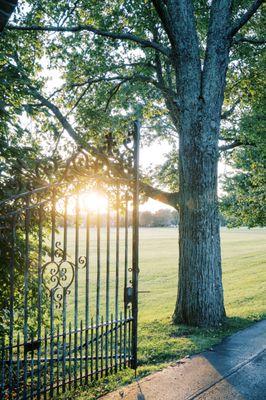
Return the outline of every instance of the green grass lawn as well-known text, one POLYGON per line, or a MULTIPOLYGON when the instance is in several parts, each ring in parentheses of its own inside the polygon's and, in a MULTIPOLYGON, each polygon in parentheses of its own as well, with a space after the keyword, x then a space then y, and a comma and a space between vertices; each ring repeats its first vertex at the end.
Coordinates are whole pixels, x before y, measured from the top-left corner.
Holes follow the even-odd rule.
MULTIPOLYGON (((266 317, 266 256, 266 231, 262 229, 236 229, 232 230, 222 229, 223 278, 226 310, 228 318, 224 326, 217 330, 187 327, 182 325, 176 326, 172 325, 171 318, 176 298, 177 285, 178 237, 177 229, 171 228, 141 228, 140 233, 140 266, 139 287, 140 291, 150 291, 139 295, 139 367, 137 375, 142 376, 160 368, 189 354, 200 352, 218 342, 223 337, 247 326, 253 322, 266 317)), ((131 382, 134 378, 134 372, 128 369, 119 373, 115 376, 104 379, 91 387, 81 388, 77 392, 65 395, 64 398, 95 399, 100 395, 121 385, 131 382)))

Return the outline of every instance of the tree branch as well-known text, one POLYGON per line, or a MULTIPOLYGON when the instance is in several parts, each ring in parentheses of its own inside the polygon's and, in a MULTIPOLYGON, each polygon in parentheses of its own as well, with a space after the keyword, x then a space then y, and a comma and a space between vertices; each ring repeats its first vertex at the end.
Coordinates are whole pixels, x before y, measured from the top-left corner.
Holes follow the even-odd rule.
MULTIPOLYGON (((66 116, 64 116, 58 107, 49 100, 42 95, 35 87, 33 87, 18 60, 17 61, 19 66, 18 70, 28 83, 29 93, 36 99, 44 106, 48 108, 59 122, 63 128, 75 142, 75 143, 89 152, 92 153, 100 159, 113 170, 114 173, 119 177, 128 179, 128 177, 121 166, 111 161, 107 155, 100 151, 94 146, 88 143, 84 144, 80 137, 78 133, 72 126, 69 122, 66 116)), ((144 182, 140 182, 140 187, 143 192, 147 196, 171 206, 177 209, 178 207, 179 196, 178 192, 171 193, 163 191, 159 189, 155 188, 144 182)))
POLYGON ((233 44, 237 44, 236 45, 244 43, 248 43, 254 45, 262 45, 266 44, 266 38, 248 37, 241 36, 239 35, 233 39, 233 44))
POLYGON ((65 23, 68 18, 72 15, 78 6, 78 4, 80 0, 76 0, 73 6, 70 10, 66 10, 66 11, 62 17, 62 19, 59 24, 61 26, 65 23))
POLYGON ((177 192, 169 193, 153 187, 146 183, 142 182, 140 182, 140 187, 142 191, 143 191, 145 195, 155 200, 159 201, 163 203, 171 206, 176 209, 178 209, 179 197, 179 193, 177 192))
POLYGON ((171 55, 171 51, 169 48, 165 47, 160 44, 156 42, 141 38, 137 36, 130 33, 118 33, 107 31, 102 30, 90 25, 80 25, 71 27, 55 26, 41 26, 35 25, 27 26, 9 25, 5 28, 9 30, 30 31, 34 31, 57 32, 91 32, 97 35, 109 38, 115 40, 126 40, 134 42, 139 44, 143 47, 147 47, 152 48, 168 57, 171 55))
POLYGON ((125 81, 126 80, 123 80, 121 81, 112 88, 109 94, 109 96, 107 100, 105 108, 105 112, 107 111, 111 102, 113 98, 118 92, 120 88, 125 81))
MULTIPOLYGON (((235 140, 231 143, 223 145, 219 147, 219 151, 224 151, 228 150, 233 149, 240 146, 254 146, 254 144, 252 143, 242 142, 236 139, 237 140, 235 140)), ((224 140, 223 138, 222 140, 224 140)))
POLYGON ((166 86, 164 81, 163 74, 162 66, 160 56, 157 52, 155 55, 155 63, 156 71, 158 82, 161 87, 165 87, 167 90, 163 91, 164 99, 169 111, 169 114, 175 126, 177 127, 179 123, 178 113, 177 112, 179 103, 177 98, 177 94, 176 92, 174 99, 173 96, 169 96, 169 91, 172 91, 172 89, 166 86))
POLYGON ((72 89, 77 87, 81 87, 93 84, 94 83, 104 82, 121 81, 121 84, 130 81, 140 81, 144 82, 149 83, 156 87, 169 97, 172 97, 173 101, 177 100, 177 93, 173 90, 167 87, 162 83, 151 77, 147 76, 143 74, 134 74, 130 75, 124 75, 104 76, 100 77, 90 78, 82 82, 72 84, 68 86, 65 85, 59 89, 55 90, 49 97, 50 99, 56 94, 63 90, 66 87, 72 89))
POLYGON ((235 140, 235 141, 229 144, 224 145, 220 146, 219 147, 219 151, 224 151, 232 149, 236 147, 238 147, 244 144, 242 143, 237 140, 235 140))
MULTIPOLYGON (((48 100, 33 87, 29 85, 30 93, 52 112, 53 114, 70 136, 76 143, 97 156, 110 166, 117 176, 123 175, 121 168, 116 165, 109 160, 108 156, 101 152, 96 148, 89 144, 84 145, 80 139, 78 134, 68 121, 66 117, 64 117, 59 108, 48 100)), ((171 206, 177 209, 178 207, 179 196, 177 192, 173 193, 169 193, 153 187, 144 182, 140 182, 140 187, 143 192, 147 196, 171 206)), ((127 176, 121 176, 125 178, 127 176)))
POLYGON ((229 32, 229 36, 232 37, 245 25, 256 12, 260 6, 263 2, 263 0, 255 0, 248 9, 235 23, 232 27, 229 32))
POLYGON ((163 27, 171 43, 174 44, 174 37, 170 27, 171 22, 169 16, 168 11, 163 1, 161 0, 152 0, 152 2, 157 13, 161 21, 163 27))
POLYGON ((240 102, 240 99, 238 99, 229 110, 226 111, 221 114, 221 119, 226 119, 231 116, 234 112, 237 106, 240 102))

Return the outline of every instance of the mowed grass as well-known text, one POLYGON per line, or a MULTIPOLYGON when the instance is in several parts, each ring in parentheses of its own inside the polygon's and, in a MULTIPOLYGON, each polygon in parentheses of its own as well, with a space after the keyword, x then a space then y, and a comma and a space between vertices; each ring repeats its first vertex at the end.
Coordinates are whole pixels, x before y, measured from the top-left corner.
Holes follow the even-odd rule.
MULTIPOLYGON (((174 326, 171 322, 171 317, 176 299, 177 285, 178 243, 178 230, 173 228, 141 228, 140 233, 140 263, 139 290, 146 293, 139 293, 139 366, 136 376, 143 376, 187 355, 199 352, 220 341, 223 337, 247 326, 255 321, 265 318, 266 312, 266 230, 262 229, 249 230, 244 228, 231 230, 225 228, 221 229, 223 268, 223 279, 227 322, 217 330, 187 327, 183 325, 174 326)), ((95 399, 102 394, 128 383, 134 379, 134 372, 128 369, 88 387, 80 388, 77 392, 65 394, 63 398, 95 399)), ((71 233, 68 240, 75 239, 71 233)), ((81 237, 85 233, 81 231, 81 237)))

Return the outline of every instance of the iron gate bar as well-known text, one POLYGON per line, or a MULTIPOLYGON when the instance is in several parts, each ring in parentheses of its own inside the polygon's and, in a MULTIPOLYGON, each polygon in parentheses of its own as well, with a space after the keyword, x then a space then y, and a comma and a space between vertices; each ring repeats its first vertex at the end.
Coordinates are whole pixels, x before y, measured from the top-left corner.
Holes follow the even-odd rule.
MULTIPOLYGON (((86 218, 86 251, 85 249, 86 255, 86 267, 85 300, 85 319, 86 329, 85 338, 86 342, 85 355, 86 359, 85 368, 86 375, 88 375, 89 371, 88 363, 89 355, 89 335, 88 337, 89 331, 88 329, 89 325, 89 298, 90 290, 89 286, 90 268, 90 261, 89 257, 90 253, 90 217, 89 212, 87 209, 86 218)), ((88 378, 86 378, 86 383, 88 383, 88 378)))
POLYGON ((74 281, 74 286, 75 284, 74 291, 74 331, 75 329, 74 336, 74 347, 75 351, 74 368, 74 386, 76 389, 77 381, 77 340, 78 318, 78 271, 79 255, 78 251, 79 251, 78 245, 79 237, 79 199, 77 194, 76 199, 76 208, 75 217, 76 215, 75 224, 75 260, 74 281))
POLYGON ((132 368, 136 370, 137 368, 137 357, 138 333, 137 329, 138 313, 138 285, 139 263, 139 197, 139 152, 140 130, 140 122, 135 120, 134 125, 134 179, 133 202, 133 244, 132 267, 132 286, 133 290, 132 309, 132 314, 134 323, 132 325, 132 368))
MULTIPOLYGON (((42 340, 41 339, 41 309, 42 287, 42 273, 41 275, 42 259, 43 255, 42 254, 43 248, 42 244, 43 228, 43 206, 41 205, 39 209, 39 216, 38 214, 39 219, 38 223, 39 227, 38 232, 38 305, 37 303, 38 311, 38 328, 37 333, 38 341, 42 340)), ((37 395, 39 398, 40 394, 40 390, 41 380, 40 371, 38 371, 37 384, 37 395)), ((40 362, 41 356, 41 348, 39 345, 37 359, 38 357, 38 363, 40 362)))
MULTIPOLYGON (((29 227, 30 209, 26 208, 25 221, 25 263, 24 286, 24 329, 23 327, 24 335, 24 343, 26 343, 28 339, 28 325, 27 327, 28 319, 28 290, 29 256, 29 227)), ((27 389, 26 385, 27 381, 27 357, 25 357, 25 351, 24 354, 24 389, 23 387, 24 395, 25 398, 27 389)), ((29 195, 27 195, 26 198, 26 207, 27 207, 29 207, 29 195)))
MULTIPOLYGON (((106 251, 106 296, 105 300, 106 314, 106 321, 109 321, 109 305, 110 277, 110 200, 108 196, 107 212, 106 231, 107 242, 106 251)), ((109 360, 107 356, 109 352, 109 344, 107 336, 108 328, 107 324, 106 326, 106 339, 105 343, 106 361, 106 367, 108 372, 108 370, 109 360)))

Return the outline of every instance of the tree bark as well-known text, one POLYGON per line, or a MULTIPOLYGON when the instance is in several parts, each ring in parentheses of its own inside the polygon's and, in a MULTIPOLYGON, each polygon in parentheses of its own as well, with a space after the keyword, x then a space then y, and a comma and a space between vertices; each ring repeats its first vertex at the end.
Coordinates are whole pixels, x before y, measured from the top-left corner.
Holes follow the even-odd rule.
MULTIPOLYGON (((178 296, 173 317, 173 321, 199 326, 216 326, 222 323, 225 316, 222 281, 219 218, 217 188, 217 169, 219 153, 218 142, 226 75, 229 59, 230 37, 228 37, 231 11, 231 0, 213 0, 211 8, 209 25, 207 37, 207 45, 203 67, 198 67, 197 38, 193 40, 194 46, 188 46, 184 37, 184 48, 187 52, 186 57, 177 58, 180 64, 177 80, 178 85, 181 89, 180 94, 180 124, 179 135, 180 139, 179 148, 179 182, 180 186, 179 199, 180 220, 179 229, 179 267, 178 296)), ((191 33, 196 29, 191 22, 191 33)), ((178 34, 182 36, 184 29, 178 34)), ((184 52, 177 51, 181 56, 184 52)), ((184 7, 188 2, 182 2, 184 7)))
POLYGON ((225 316, 223 297, 220 242, 219 219, 217 189, 218 138, 212 127, 213 123, 212 115, 204 109, 203 101, 199 100, 195 108, 184 112, 181 119, 179 157, 180 162, 179 173, 180 186, 179 201, 180 218, 179 229, 179 264, 178 295, 173 318, 174 323, 184 323, 199 326, 216 326, 220 324, 225 316))

